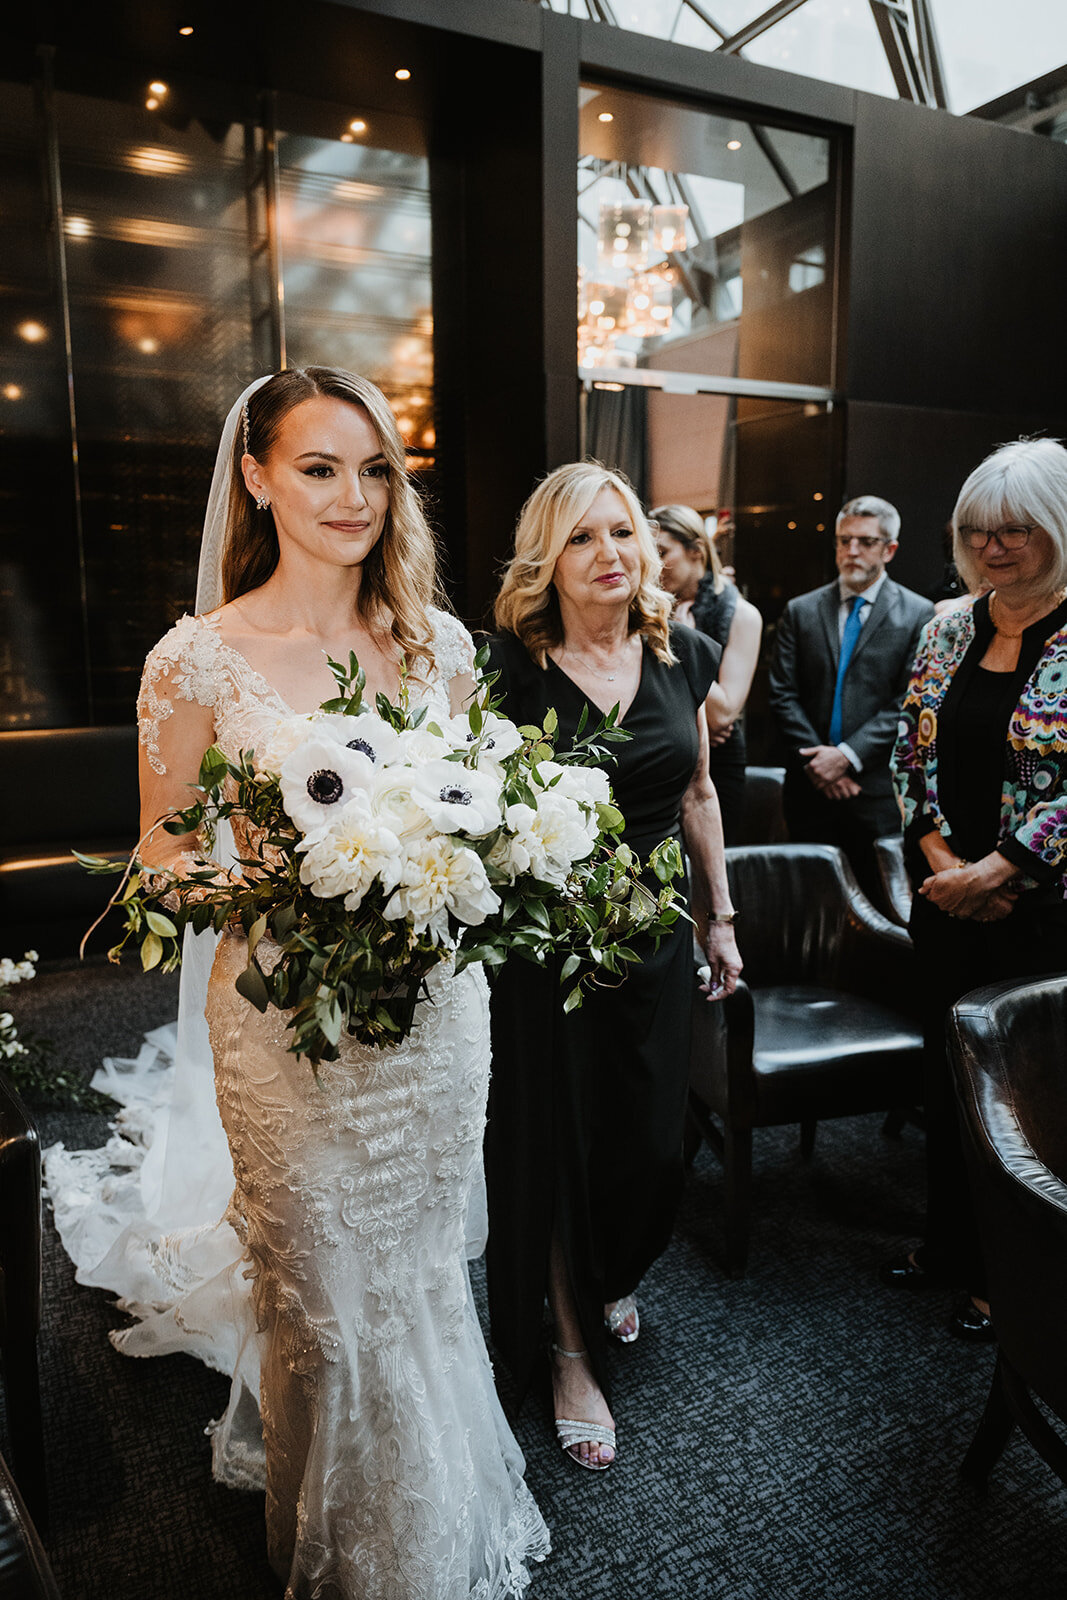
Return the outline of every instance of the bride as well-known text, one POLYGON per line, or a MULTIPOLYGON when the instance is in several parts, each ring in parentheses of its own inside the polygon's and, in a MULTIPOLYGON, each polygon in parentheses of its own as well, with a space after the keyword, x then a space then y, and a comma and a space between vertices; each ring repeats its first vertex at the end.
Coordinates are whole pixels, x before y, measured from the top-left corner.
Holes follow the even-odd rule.
MULTIPOLYGON (((80 1278, 118 1289, 142 1321, 115 1338, 132 1355, 186 1348, 233 1375, 230 1406, 212 1431, 215 1475, 230 1484, 265 1484, 269 1558, 293 1600, 487 1600, 524 1591, 527 1561, 547 1554, 548 1532, 522 1479, 523 1460, 499 1407, 463 1259, 466 1222, 476 1211, 489 1062, 486 992, 481 969, 436 969, 407 1042, 381 1051, 348 1042, 318 1073, 288 1051, 284 1015, 254 1010, 233 988, 246 959, 244 934, 225 932, 213 958, 206 1007, 217 1101, 232 1161, 233 1194, 221 1225, 175 1229, 174 1222, 195 1220, 218 1176, 207 1171, 213 1135, 180 1058, 164 1161, 200 1163, 176 1206, 152 1148, 139 1190, 151 1217, 114 1225, 102 1264, 74 1238, 80 1278)), ((404 447, 385 397, 368 381, 333 368, 275 373, 240 396, 223 433, 202 548, 197 617, 183 617, 147 657, 139 701, 143 833, 167 811, 187 805, 204 751, 217 740, 229 754, 260 748, 284 719, 314 710, 336 691, 326 660, 356 654, 367 676, 366 696, 397 696, 404 657, 415 700, 448 717, 473 691, 473 644, 457 619, 436 607, 434 543, 405 469, 404 447)), ((156 831, 142 853, 152 864, 187 870, 203 841, 156 831)), ((59 1148, 48 1177, 63 1235, 70 1176, 59 1148)), ((183 1032, 195 1070, 197 1019, 186 1002, 200 950, 183 974, 183 1032)))

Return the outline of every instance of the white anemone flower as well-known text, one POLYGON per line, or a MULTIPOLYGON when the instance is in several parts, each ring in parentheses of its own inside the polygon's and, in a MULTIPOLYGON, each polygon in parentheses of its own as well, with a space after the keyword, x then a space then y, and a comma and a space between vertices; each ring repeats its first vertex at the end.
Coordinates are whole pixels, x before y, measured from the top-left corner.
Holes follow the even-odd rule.
POLYGON ((396 760, 399 749, 399 734, 384 719, 372 711, 364 711, 354 716, 339 714, 322 715, 316 722, 316 728, 345 746, 367 756, 377 770, 396 760))
POLYGON ((438 760, 412 770, 412 797, 425 812, 433 827, 445 833, 464 833, 472 837, 485 836, 501 824, 500 783, 492 774, 469 769, 456 761, 438 760))
POLYGON ((481 740, 481 746, 478 757, 479 764, 484 764, 488 761, 500 762, 520 748, 523 742, 517 728, 512 722, 493 713, 486 713, 483 717, 482 734, 475 734, 466 716, 458 716, 451 719, 443 731, 457 749, 467 748, 481 740))
POLYGON ((449 937, 448 916, 449 911, 465 926, 477 926, 499 908, 499 899, 489 884, 483 863, 474 851, 462 846, 457 848, 449 839, 438 835, 416 841, 404 862, 399 885, 385 908, 384 915, 391 920, 409 918, 416 933, 430 932, 438 943, 446 943, 449 937))
POLYGON ((358 790, 328 825, 307 836, 296 848, 304 857, 300 867, 300 879, 320 898, 337 898, 343 895, 346 910, 358 910, 367 892, 378 882, 387 893, 399 882, 404 853, 398 837, 372 813, 368 794, 358 790))
POLYGON ((368 757, 360 752, 348 749, 333 739, 312 734, 284 760, 279 776, 284 809, 299 829, 306 834, 328 823, 357 790, 368 790, 373 778, 374 768, 368 757))
POLYGON ((505 814, 506 826, 512 831, 511 860, 517 872, 529 871, 536 880, 556 886, 563 886, 573 864, 589 855, 595 847, 597 836, 596 824, 590 822, 578 803, 564 796, 550 792, 539 797, 537 809, 521 804, 509 806, 505 814))

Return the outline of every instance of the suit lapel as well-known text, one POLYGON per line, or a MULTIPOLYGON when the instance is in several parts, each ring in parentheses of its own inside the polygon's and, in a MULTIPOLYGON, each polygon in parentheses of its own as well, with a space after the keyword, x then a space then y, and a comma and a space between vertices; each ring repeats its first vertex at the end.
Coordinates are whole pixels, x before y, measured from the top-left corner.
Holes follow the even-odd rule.
POLYGON ((822 590, 819 600, 818 612, 824 631, 835 673, 837 669, 840 653, 839 618, 840 592, 838 583, 835 581, 822 590))
POLYGON ((893 607, 896 587, 892 580, 887 578, 870 608, 870 612, 863 624, 853 652, 853 660, 866 648, 872 636, 889 616, 893 607))

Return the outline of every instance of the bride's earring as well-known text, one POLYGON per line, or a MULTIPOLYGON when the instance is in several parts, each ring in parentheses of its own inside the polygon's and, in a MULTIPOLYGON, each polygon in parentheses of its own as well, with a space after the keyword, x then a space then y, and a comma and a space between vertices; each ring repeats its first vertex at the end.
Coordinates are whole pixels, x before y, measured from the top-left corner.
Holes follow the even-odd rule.
POLYGON ((264 511, 269 508, 270 504, 269 497, 265 494, 260 493, 256 499, 257 510, 264 511))

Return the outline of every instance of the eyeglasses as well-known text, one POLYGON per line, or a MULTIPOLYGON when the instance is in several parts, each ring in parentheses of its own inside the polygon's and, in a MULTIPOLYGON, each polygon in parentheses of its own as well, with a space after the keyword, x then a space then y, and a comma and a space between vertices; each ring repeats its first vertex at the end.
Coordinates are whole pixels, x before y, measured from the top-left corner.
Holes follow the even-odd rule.
POLYGON ((865 552, 871 552, 878 546, 887 542, 883 537, 870 535, 857 535, 847 536, 837 535, 834 540, 838 550, 848 550, 854 543, 859 545, 865 552))
POLYGON ((992 538, 996 539, 1004 550, 1016 550, 1026 545, 1030 535, 1039 525, 1012 523, 993 530, 989 530, 968 526, 961 526, 958 531, 963 542, 970 550, 983 550, 992 538))

